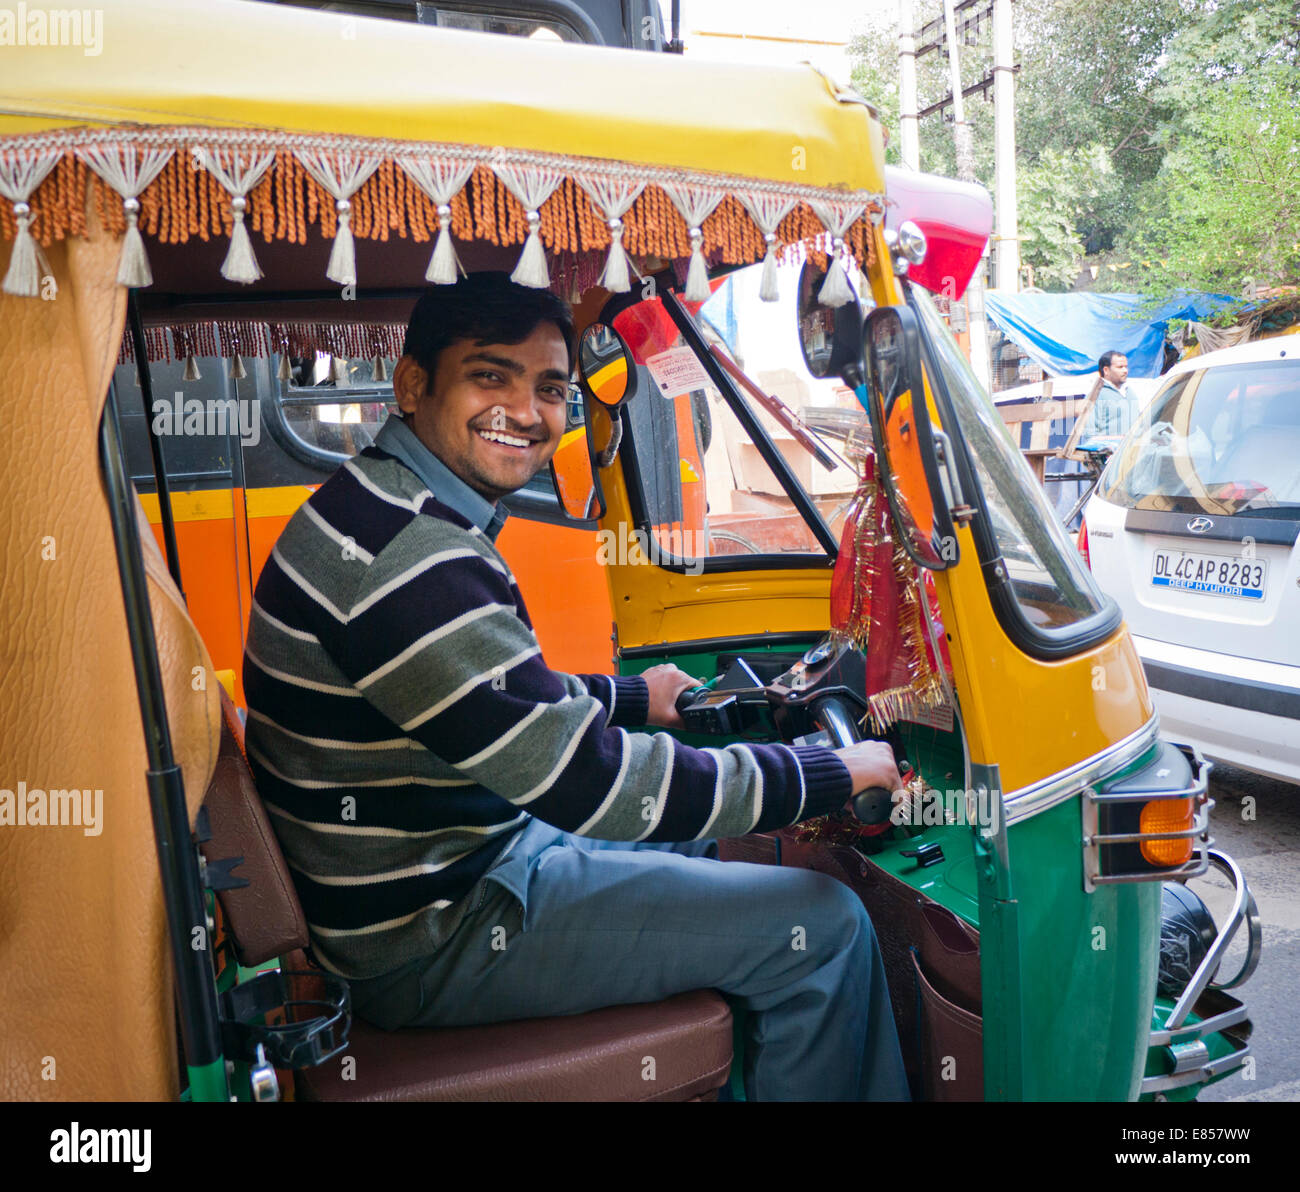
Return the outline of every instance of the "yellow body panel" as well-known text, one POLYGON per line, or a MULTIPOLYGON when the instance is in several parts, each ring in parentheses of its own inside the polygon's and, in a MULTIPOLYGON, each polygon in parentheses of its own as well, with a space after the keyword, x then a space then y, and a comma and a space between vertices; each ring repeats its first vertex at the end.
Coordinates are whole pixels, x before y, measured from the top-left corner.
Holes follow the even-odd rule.
POLYGON ((552 43, 228 0, 102 0, 102 52, 87 55, 83 46, 0 46, 0 137, 71 125, 120 123, 249 127, 524 149, 749 176, 793 184, 884 192, 881 127, 862 103, 837 101, 833 86, 810 67, 755 67, 595 46, 552 43))
MULTIPOLYGON (((999 766, 1004 791, 1011 792, 1051 777, 1123 740, 1150 720, 1153 710, 1140 661, 1126 630, 1121 629, 1100 645, 1062 661, 1044 661, 1025 654, 1007 636, 994 613, 971 532, 959 528, 959 565, 934 574, 954 669, 954 679, 972 763, 999 766)), ((651 565, 610 565, 606 569, 621 648, 770 632, 827 630, 830 570, 775 570, 685 575, 651 565)), ((634 524, 622 470, 609 468, 601 476, 608 507, 602 526, 614 530, 634 524)), ((902 302, 897 282, 888 268, 875 268, 869 278, 876 303, 884 305, 902 302)), ((889 255, 877 229, 877 261, 889 261, 889 255)), ((927 395, 932 418, 938 419, 932 396, 927 395)))
MULTIPOLYGON (((174 523, 232 519, 234 515, 234 492, 230 489, 202 489, 197 491, 170 493, 174 523)), ((140 500, 151 524, 159 524, 161 519, 159 500, 156 493, 140 494, 140 500)))

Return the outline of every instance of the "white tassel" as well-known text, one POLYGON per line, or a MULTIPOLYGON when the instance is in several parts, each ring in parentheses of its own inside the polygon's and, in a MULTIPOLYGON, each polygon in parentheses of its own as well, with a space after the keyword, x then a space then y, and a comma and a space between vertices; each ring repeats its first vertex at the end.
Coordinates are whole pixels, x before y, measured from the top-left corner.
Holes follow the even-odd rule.
POLYGON ((234 221, 228 252, 220 270, 222 275, 228 280, 248 284, 259 280, 263 274, 257 262, 245 221, 246 200, 242 197, 234 197, 231 204, 234 221))
POLYGON ((612 293, 622 293, 630 290, 630 279, 627 256, 622 244, 623 226, 621 219, 609 219, 609 227, 612 239, 610 253, 600 279, 602 286, 612 293))
POLYGON ((345 358, 334 356, 332 358, 331 371, 333 384, 338 387, 344 387, 348 385, 349 381, 348 364, 345 358))
POLYGON ((463 187, 475 168, 473 162, 460 162, 411 157, 398 157, 397 163, 435 205, 439 222, 439 231, 432 256, 424 277, 433 284, 455 284, 458 275, 465 272, 456 254, 450 230, 452 199, 463 187))
POLYGON ((464 270, 456 253, 450 232, 451 210, 449 204, 439 204, 437 208, 440 228, 433 253, 425 275, 427 280, 435 284, 456 284, 458 274, 463 274, 464 270))
POLYGON ((285 383, 291 382, 293 378, 293 369, 290 357, 286 351, 281 354, 277 372, 278 380, 285 383))
POLYGON ((710 296, 707 264, 702 249, 702 230, 693 226, 689 231, 692 248, 684 296, 686 302, 705 302, 710 296))
POLYGON ((16 234, 11 250, 9 265, 1 288, 4 292, 23 297, 39 297, 43 270, 47 275, 49 270, 30 230, 32 214, 28 200, 37 188, 53 170, 62 156, 62 150, 53 150, 28 158, 19 151, 7 159, 0 156, 0 195, 12 203, 16 227, 16 234))
POLYGON ((771 302, 780 300, 775 252, 777 227, 794 206, 795 200, 761 192, 750 195, 742 194, 738 197, 762 232, 767 246, 764 259, 759 295, 761 301, 771 302))
POLYGON ((231 197, 233 223, 230 247, 221 267, 222 276, 231 281, 249 285, 264 276, 257 262, 245 223, 246 196, 258 183, 274 162, 274 153, 266 152, 245 164, 237 151, 209 150, 198 145, 195 149, 199 161, 218 181, 231 197))
POLYGON ((765 256, 762 270, 759 297, 761 301, 770 302, 778 301, 780 296, 774 247, 775 236, 769 233, 765 238, 769 243, 768 251, 765 256))
POLYGON ((852 301, 855 296, 850 284, 848 274, 843 262, 844 245, 842 240, 837 237, 833 239, 833 246, 827 275, 817 297, 821 304, 828 307, 839 307, 852 301))
POLYGON ((76 154, 104 182, 122 198, 127 224, 117 276, 118 284, 138 289, 151 285, 153 280, 138 222, 140 208, 139 195, 158 175, 175 153, 172 149, 147 149, 139 160, 135 146, 126 145, 119 149, 101 146, 78 149, 76 154))
POLYGON ((547 288, 550 284, 544 250, 538 232, 540 225, 540 216, 537 211, 530 210, 526 214, 529 231, 518 263, 510 279, 520 286, 542 289, 547 288))
POLYGON ((687 302, 703 302, 710 296, 707 265, 703 250, 702 223, 717 207, 724 196, 722 191, 683 186, 675 183, 665 183, 663 188, 687 224, 692 247, 686 286, 683 296, 687 302))
POLYGON ((388 380, 388 376, 385 361, 381 355, 377 354, 373 357, 372 364, 372 382, 377 383, 381 383, 388 380))
POLYGON ((9 266, 3 282, 3 291, 16 296, 35 297, 39 294, 41 273, 38 257, 38 247, 30 231, 31 215, 29 205, 25 202, 14 202, 13 210, 17 228, 11 251, 9 266))
POLYGON ((338 225, 326 272, 327 278, 343 286, 355 285, 356 279, 354 238, 350 226, 350 200, 381 164, 380 156, 357 156, 346 152, 333 155, 307 150, 295 150, 294 154, 306 170, 335 200, 338 213, 338 225))
POLYGON ((510 278, 517 284, 533 288, 546 288, 550 285, 543 246, 539 237, 540 220, 539 209, 563 181, 564 174, 560 171, 528 165, 516 166, 499 158, 491 163, 492 169, 524 208, 529 229, 520 259, 510 278))
POLYGON ((644 188, 644 183, 612 180, 602 177, 578 177, 577 181, 593 200, 607 222, 611 237, 610 252, 599 283, 612 293, 627 292, 630 288, 628 261, 623 243, 624 225, 621 219, 644 188))
POLYGON ((196 382, 202 379, 202 375, 198 367, 195 355, 191 352, 186 357, 182 379, 186 382, 196 382))
POLYGON ((237 352, 232 357, 229 375, 231 379, 238 380, 244 379, 248 376, 241 354, 237 352))
POLYGON ((832 236, 832 249, 826 278, 817 298, 824 306, 837 307, 852 301, 855 297, 844 262, 844 238, 850 226, 866 212, 866 204, 843 204, 813 201, 809 204, 832 236))
POLYGON ((117 277, 118 284, 133 288, 149 287, 153 280, 149 266, 142 237, 138 227, 139 201, 134 197, 124 200, 127 223, 117 277))
POLYGON ((345 199, 336 200, 336 206, 338 213, 338 226, 326 272, 327 278, 341 285, 354 285, 356 281, 354 238, 350 228, 350 202, 345 199))

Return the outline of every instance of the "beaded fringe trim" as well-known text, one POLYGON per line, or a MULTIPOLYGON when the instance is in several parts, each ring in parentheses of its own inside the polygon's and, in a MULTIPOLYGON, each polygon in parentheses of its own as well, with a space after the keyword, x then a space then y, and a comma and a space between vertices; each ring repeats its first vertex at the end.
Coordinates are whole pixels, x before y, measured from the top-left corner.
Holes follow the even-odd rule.
MULTIPOLYGON (((233 319, 215 322, 210 319, 195 323, 145 327, 144 332, 146 354, 150 363, 184 362, 188 357, 231 357, 266 358, 274 355, 308 359, 320 352, 349 359, 400 358, 407 324, 367 323, 333 323, 318 321, 267 322, 233 319)), ((128 330, 123 337, 118 356, 118 365, 135 363, 133 342, 128 330)))
POLYGON ((450 200, 450 234, 455 242, 483 241, 498 246, 523 245, 534 228, 549 260, 569 263, 550 284, 557 287, 576 274, 573 258, 598 253, 597 275, 617 240, 628 257, 686 261, 701 238, 708 264, 742 265, 763 260, 773 245, 749 211, 782 199, 793 202, 773 233, 783 252, 800 245, 822 265, 833 233, 864 270, 873 263, 871 225, 883 216, 883 196, 567 156, 459 145, 200 128, 60 130, 0 141, 0 172, 57 151, 59 160, 24 202, 0 202, 0 236, 13 241, 22 229, 41 247, 86 232, 87 192, 101 226, 114 236, 126 236, 129 226, 162 245, 231 238, 239 223, 260 240, 306 244, 309 230, 326 239, 432 241, 440 231, 440 208, 398 162, 401 158, 472 167, 466 182, 450 200), (170 150, 172 155, 140 193, 126 201, 84 160, 89 152, 101 150, 170 150), (231 194, 206 164, 217 154, 257 157, 271 153, 273 160, 245 196, 231 194), (341 167, 359 154, 379 158, 377 166, 345 201, 331 194, 307 164, 327 160, 341 167), (526 211, 503 178, 524 167, 560 172, 563 180, 535 212, 526 211), (669 195, 672 190, 719 190, 724 197, 702 222, 695 237, 669 195), (597 208, 589 192, 603 184, 642 187, 618 222, 597 208), (857 208, 864 212, 842 231, 827 227, 857 208))

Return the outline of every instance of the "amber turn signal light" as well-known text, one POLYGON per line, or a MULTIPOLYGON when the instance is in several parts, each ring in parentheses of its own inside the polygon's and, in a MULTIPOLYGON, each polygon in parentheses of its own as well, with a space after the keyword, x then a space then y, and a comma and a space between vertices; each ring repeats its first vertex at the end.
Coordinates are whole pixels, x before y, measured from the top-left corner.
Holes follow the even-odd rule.
MULTIPOLYGON (((1193 827, 1194 813, 1194 799, 1153 800, 1143 806, 1140 818, 1140 832, 1154 834, 1189 830, 1193 827)), ((1140 847, 1144 859, 1154 867, 1173 867, 1182 865, 1190 861, 1193 851, 1193 837, 1175 839, 1143 840, 1140 847)))

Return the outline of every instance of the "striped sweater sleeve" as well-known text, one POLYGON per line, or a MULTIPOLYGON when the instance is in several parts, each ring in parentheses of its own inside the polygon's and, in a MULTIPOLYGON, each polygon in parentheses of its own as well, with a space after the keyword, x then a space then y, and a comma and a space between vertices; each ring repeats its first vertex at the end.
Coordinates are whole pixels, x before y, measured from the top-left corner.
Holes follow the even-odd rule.
POLYGON ((635 728, 643 727, 648 723, 649 709, 649 691, 645 680, 640 676, 613 676, 603 674, 563 676, 570 695, 587 694, 597 699, 606 709, 606 724, 614 727, 635 728))
POLYGON ((611 687, 613 707, 591 694, 588 684, 548 669, 532 631, 517 614, 517 595, 506 569, 484 544, 439 518, 417 518, 368 569, 347 616, 342 667, 364 698, 413 738, 466 776, 522 809, 568 832, 611 840, 680 841, 769 830, 841 807, 852 792, 848 770, 832 752, 818 747, 742 745, 696 750, 680 744, 667 734, 628 733, 616 725, 623 686, 611 687))

